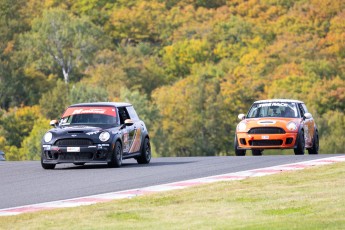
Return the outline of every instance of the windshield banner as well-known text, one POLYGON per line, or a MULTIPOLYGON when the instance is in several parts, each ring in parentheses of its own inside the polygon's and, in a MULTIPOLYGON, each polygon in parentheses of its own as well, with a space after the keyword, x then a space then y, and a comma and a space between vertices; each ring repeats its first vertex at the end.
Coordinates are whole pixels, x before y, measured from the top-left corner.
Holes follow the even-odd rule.
POLYGON ((116 117, 116 112, 114 107, 71 107, 67 109, 62 116, 62 118, 67 117, 72 115, 83 114, 102 114, 111 116, 116 117))

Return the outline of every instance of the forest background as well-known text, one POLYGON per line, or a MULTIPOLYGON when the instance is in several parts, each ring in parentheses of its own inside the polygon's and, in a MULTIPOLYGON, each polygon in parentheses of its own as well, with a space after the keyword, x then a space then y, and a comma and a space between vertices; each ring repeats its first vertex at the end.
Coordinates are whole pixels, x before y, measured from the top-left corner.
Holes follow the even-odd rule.
POLYGON ((134 105, 139 115, 147 124, 156 156, 203 156, 234 155, 233 143, 238 114, 246 112, 255 100, 271 98, 290 98, 304 101, 316 120, 319 129, 321 153, 345 153, 345 0, 157 0, 0 0, 0 149, 6 153, 7 160, 38 160, 40 155, 40 139, 49 128, 49 120, 58 118, 68 105, 79 102, 108 101, 127 101, 134 105))

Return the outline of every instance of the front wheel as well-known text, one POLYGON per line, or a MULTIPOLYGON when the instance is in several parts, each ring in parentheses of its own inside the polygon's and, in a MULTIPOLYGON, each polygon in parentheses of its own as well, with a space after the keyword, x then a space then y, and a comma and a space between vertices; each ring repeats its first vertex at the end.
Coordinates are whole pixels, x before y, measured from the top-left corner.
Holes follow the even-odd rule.
POLYGON ((41 165, 43 169, 54 169, 56 165, 57 164, 49 164, 43 163, 43 156, 41 156, 41 165))
POLYGON ((148 164, 150 162, 151 158, 151 149, 150 142, 148 138, 145 138, 143 147, 141 153, 141 155, 136 159, 139 165, 140 164, 148 164))
POLYGON ((118 140, 115 144, 115 146, 114 150, 111 155, 111 159, 109 163, 108 161, 108 166, 117 168, 121 167, 122 163, 122 155, 123 157, 122 147, 119 141, 118 140))
POLYGON ((319 150, 319 138, 318 133, 319 132, 315 131, 314 135, 312 148, 308 149, 308 153, 311 154, 318 154, 319 150))
POLYGON ((238 143, 237 136, 235 133, 234 148, 236 157, 237 156, 245 156, 246 152, 246 150, 242 150, 238 149, 238 143))
POLYGON ((301 132, 299 133, 296 141, 297 141, 297 146, 294 150, 295 155, 304 155, 305 151, 305 140, 304 133, 303 131, 299 131, 301 132))

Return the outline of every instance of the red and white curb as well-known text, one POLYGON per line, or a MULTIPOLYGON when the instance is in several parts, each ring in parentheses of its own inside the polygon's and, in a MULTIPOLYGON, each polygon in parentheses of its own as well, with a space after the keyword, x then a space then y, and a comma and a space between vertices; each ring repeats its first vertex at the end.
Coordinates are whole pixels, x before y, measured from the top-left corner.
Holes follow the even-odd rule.
POLYGON ((0 209, 0 216, 8 216, 31 212, 61 208, 75 207, 79 206, 88 205, 120 199, 132 198, 138 196, 160 192, 187 188, 193 186, 216 182, 238 180, 242 180, 251 177, 257 177, 275 174, 288 171, 300 170, 314 166, 326 165, 339 162, 345 162, 345 156, 336 156, 338 157, 333 157, 314 160, 295 163, 276 166, 256 169, 207 177, 194 179, 159 185, 135 189, 102 194, 96 195, 63 200, 16 207, 4 209, 0 209))

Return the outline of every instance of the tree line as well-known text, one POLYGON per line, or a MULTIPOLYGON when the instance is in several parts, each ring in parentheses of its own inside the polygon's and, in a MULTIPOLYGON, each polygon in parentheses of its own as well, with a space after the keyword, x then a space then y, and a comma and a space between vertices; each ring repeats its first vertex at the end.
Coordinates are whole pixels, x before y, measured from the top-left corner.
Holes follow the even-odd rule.
POLYGON ((40 159, 40 139, 49 127, 49 120, 58 118, 69 104, 81 102, 108 101, 127 101, 134 105, 140 117, 147 123, 156 156, 200 156, 233 155, 233 139, 239 113, 245 113, 255 100, 271 98, 290 98, 304 101, 313 115, 319 127, 321 153, 340 153, 345 152, 345 0, 319 0, 164 0, 12 0, 1 0, 0 8, 0 149, 5 152, 7 160, 27 160, 40 159))

